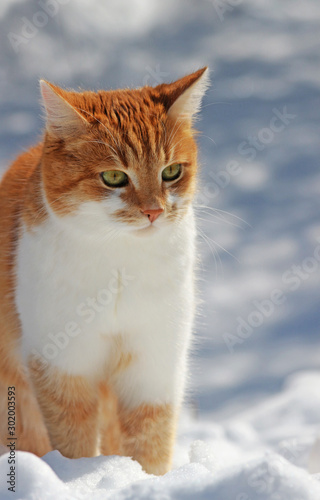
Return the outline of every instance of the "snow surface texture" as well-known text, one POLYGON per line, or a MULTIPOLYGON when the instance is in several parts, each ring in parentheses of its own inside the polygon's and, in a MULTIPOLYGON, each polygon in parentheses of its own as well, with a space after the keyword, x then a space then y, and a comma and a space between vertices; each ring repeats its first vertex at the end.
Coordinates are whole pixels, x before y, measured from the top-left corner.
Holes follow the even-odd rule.
POLYGON ((67 87, 100 88, 152 85, 177 78, 206 64, 211 67, 213 84, 206 97, 199 126, 203 133, 199 139, 202 188, 199 197, 199 212, 201 261, 199 286, 203 304, 196 330, 196 342, 190 370, 190 389, 180 423, 173 471, 161 478, 149 476, 128 458, 115 457, 69 460, 52 451, 42 460, 26 453, 18 453, 17 494, 7 491, 8 456, 0 456, 0 498, 39 499, 108 499, 293 500, 320 499, 320 443, 314 444, 320 432, 319 309, 320 246, 319 99, 320 75, 319 62, 320 3, 316 0, 218 0, 76 0, 55 1, 48 19, 38 14, 49 1, 3 0, 0 4, 0 167, 2 173, 17 153, 32 144, 40 134, 38 78, 44 78, 67 87), (7 37, 10 32, 25 38, 15 50, 7 37), (34 24, 25 32, 25 18, 34 24))

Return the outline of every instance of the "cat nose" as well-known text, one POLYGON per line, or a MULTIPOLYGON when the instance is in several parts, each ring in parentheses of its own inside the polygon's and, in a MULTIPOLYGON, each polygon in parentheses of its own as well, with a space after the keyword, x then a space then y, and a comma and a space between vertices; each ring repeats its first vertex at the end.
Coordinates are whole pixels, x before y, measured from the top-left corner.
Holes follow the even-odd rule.
POLYGON ((155 221, 158 217, 164 210, 163 208, 159 208, 157 209, 147 209, 141 210, 142 213, 146 215, 149 219, 151 223, 155 221))

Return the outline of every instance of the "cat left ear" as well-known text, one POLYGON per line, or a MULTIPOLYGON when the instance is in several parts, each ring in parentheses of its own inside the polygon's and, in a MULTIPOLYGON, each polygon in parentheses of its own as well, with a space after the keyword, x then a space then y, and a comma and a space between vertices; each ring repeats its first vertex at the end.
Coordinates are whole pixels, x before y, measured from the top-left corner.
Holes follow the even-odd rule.
POLYGON ((201 101, 210 83, 209 78, 209 70, 207 66, 195 72, 186 76, 173 83, 168 85, 169 93, 168 98, 169 101, 168 116, 177 119, 186 119, 191 121, 194 115, 200 111, 201 101))
POLYGON ((88 123, 76 110, 72 105, 67 102, 62 95, 59 94, 55 86, 43 80, 40 80, 40 85, 43 103, 46 113, 46 128, 49 133, 59 138, 64 139, 79 135, 79 133, 84 132, 88 123))

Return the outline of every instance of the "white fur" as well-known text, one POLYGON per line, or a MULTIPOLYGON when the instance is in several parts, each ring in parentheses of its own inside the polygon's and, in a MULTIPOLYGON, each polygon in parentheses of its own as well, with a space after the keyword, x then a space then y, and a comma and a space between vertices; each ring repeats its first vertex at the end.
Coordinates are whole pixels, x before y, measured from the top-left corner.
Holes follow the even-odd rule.
POLYGON ((192 207, 180 222, 168 222, 160 216, 153 231, 143 230, 140 235, 136 232, 127 230, 125 224, 112 220, 109 203, 117 210, 122 201, 114 199, 104 203, 92 202, 83 204, 77 214, 59 219, 52 214, 44 224, 31 232, 24 229, 18 246, 17 261, 17 283, 16 300, 23 331, 22 352, 26 361, 31 354, 51 353, 49 363, 67 373, 83 375, 97 381, 105 378, 114 388, 123 404, 131 408, 143 403, 159 404, 166 403, 179 404, 183 392, 188 348, 190 343, 194 305, 193 288, 194 238, 195 232, 192 207), (113 368, 117 359, 119 345, 134 358, 126 370, 117 373, 113 368), (104 305, 98 304, 100 311, 95 311, 96 304, 88 306, 87 300, 104 296, 104 305), (54 349, 52 334, 60 346, 54 349))
POLYGON ((85 129, 86 124, 86 120, 66 101, 54 91, 50 84, 43 80, 40 80, 40 85, 42 100, 46 113, 46 126, 48 131, 58 136, 65 137, 69 135, 75 135, 80 133, 80 131, 85 129))
POLYGON ((201 102, 204 95, 206 91, 210 84, 209 75, 209 69, 207 68, 200 77, 177 98, 172 105, 169 110, 168 115, 174 119, 182 119, 186 118, 189 119, 200 111, 201 102))

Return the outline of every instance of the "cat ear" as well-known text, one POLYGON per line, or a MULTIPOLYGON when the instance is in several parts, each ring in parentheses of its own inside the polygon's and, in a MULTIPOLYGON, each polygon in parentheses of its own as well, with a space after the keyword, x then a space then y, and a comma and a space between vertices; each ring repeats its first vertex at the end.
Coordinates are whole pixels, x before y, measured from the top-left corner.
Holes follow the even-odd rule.
POLYGON ((207 66, 195 72, 186 76, 169 85, 169 101, 168 116, 177 119, 188 119, 191 121, 193 116, 200 111, 201 101, 210 83, 209 78, 209 70, 207 66))
POLYGON ((66 101, 57 91, 53 85, 43 80, 40 80, 40 87, 42 96, 42 100, 46 114, 46 127, 48 132, 59 138, 66 138, 78 135, 82 132, 84 132, 88 123, 73 107, 73 106, 66 101))

